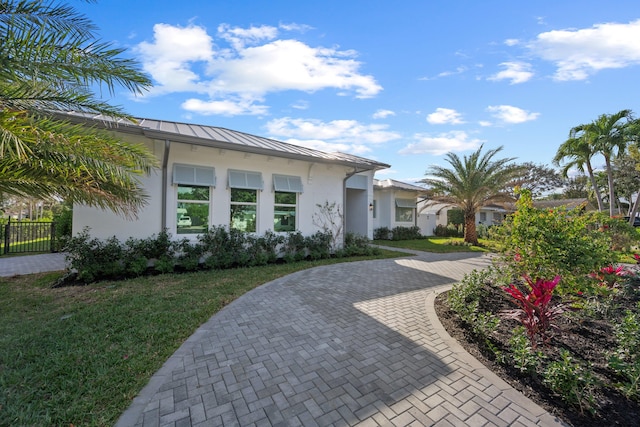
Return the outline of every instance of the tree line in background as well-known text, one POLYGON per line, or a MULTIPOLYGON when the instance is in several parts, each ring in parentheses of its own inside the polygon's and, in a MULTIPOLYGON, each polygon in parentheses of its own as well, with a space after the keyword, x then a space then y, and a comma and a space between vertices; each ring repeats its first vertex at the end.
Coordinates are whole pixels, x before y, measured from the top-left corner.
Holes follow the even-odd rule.
POLYGON ((483 146, 470 155, 461 157, 450 152, 445 156, 450 167, 432 166, 426 173, 427 177, 421 181, 429 187, 431 192, 430 199, 432 203, 444 203, 461 209, 464 217, 464 229, 465 241, 474 244, 478 243, 475 220, 476 213, 485 205, 511 203, 517 199, 517 189, 528 191, 535 198, 581 198, 594 199, 599 212, 608 211, 610 217, 627 216, 632 225, 640 206, 640 120, 634 118, 631 110, 626 109, 613 114, 602 114, 594 121, 571 128, 568 139, 560 145, 553 159, 553 164, 561 168, 560 172, 546 165, 537 165, 530 162, 519 164, 514 162, 515 158, 496 158, 502 147, 482 152, 483 146), (604 162, 604 170, 599 170, 593 161, 601 156, 604 162), (569 177, 569 173, 575 169, 581 174, 569 177))

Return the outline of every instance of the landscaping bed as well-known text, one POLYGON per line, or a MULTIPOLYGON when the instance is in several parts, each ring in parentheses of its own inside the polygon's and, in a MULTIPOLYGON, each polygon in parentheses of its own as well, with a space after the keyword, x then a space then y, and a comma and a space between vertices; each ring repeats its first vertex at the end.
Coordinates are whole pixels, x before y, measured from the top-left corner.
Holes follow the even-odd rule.
MULTIPOLYGON (((619 346, 614 326, 624 324, 628 312, 638 313, 637 303, 640 299, 637 280, 631 283, 632 288, 620 293, 611 307, 599 306, 607 313, 588 313, 584 310, 565 313, 556 320, 557 327, 547 345, 539 345, 536 350, 540 350, 542 357, 538 354, 536 366, 528 372, 519 369, 513 361, 513 354, 510 349, 513 330, 521 324, 515 320, 502 318, 496 329, 486 336, 477 333, 471 325, 462 321, 456 313, 449 308, 447 292, 436 297, 435 308, 440 320, 445 328, 466 350, 499 376, 536 403, 572 426, 595 426, 610 425, 631 426, 640 423, 640 407, 637 390, 635 396, 628 398, 619 390, 619 384, 629 382, 610 368, 609 355, 619 346), (594 386, 582 389, 582 403, 569 403, 566 398, 553 391, 545 380, 545 371, 550 363, 563 361, 561 350, 568 350, 575 369, 574 374, 579 380, 591 374, 594 386)), ((496 314, 503 310, 509 310, 515 308, 511 296, 495 285, 485 284, 480 290, 478 313, 490 312, 496 314)), ((639 338, 637 329, 634 338, 639 338)))

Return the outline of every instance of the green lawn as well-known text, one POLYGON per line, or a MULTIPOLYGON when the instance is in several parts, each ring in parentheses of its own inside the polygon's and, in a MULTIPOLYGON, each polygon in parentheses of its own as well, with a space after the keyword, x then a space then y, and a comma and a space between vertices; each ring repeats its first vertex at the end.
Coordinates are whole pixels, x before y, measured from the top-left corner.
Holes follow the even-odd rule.
POLYGON ((439 237, 428 237, 423 239, 407 240, 400 241, 378 240, 374 241, 375 244, 394 247, 439 253, 460 252, 489 252, 491 245, 489 241, 480 238, 480 246, 467 246, 462 244, 463 238, 439 237))
POLYGON ((50 285, 61 273, 0 278, 0 425, 113 425, 134 397, 175 350, 203 323, 223 307, 246 292, 264 283, 299 270, 325 264, 366 259, 395 257, 406 254, 384 251, 380 256, 281 264, 252 268, 154 276, 116 282, 103 282, 87 286, 51 289, 50 285))

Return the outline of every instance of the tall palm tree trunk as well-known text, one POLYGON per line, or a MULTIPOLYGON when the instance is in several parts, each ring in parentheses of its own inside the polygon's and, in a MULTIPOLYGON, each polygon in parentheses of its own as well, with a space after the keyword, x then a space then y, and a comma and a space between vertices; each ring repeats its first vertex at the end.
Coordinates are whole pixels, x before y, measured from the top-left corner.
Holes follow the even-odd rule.
POLYGON ((478 245, 478 238, 475 220, 475 213, 470 214, 465 214, 464 223, 465 221, 464 237, 464 241, 473 245, 478 245))
POLYGON ((592 166, 590 162, 586 162, 587 169, 591 184, 594 190, 596 196, 598 208, 598 211, 601 212, 604 210, 602 198, 598 185, 597 185, 594 173, 592 166))
POLYGON ((609 194, 609 212, 611 218, 615 215, 615 204, 616 200, 614 192, 614 183, 612 170, 611 166, 610 157, 608 156, 604 156, 605 160, 606 167, 608 180, 609 194))

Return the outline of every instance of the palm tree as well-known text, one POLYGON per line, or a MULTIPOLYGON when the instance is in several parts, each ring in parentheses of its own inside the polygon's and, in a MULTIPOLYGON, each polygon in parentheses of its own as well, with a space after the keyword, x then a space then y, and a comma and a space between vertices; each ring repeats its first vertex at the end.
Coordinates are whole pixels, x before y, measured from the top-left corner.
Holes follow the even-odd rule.
POLYGON ((150 81, 138 68, 136 61, 120 57, 124 51, 96 39, 94 26, 86 17, 67 6, 53 2, 23 0, 0 2, 0 112, 0 192, 16 196, 41 198, 55 196, 132 215, 145 203, 145 196, 136 176, 149 172, 156 163, 155 157, 144 148, 125 143, 105 132, 67 123, 57 112, 72 111, 107 115, 113 117, 127 117, 121 108, 109 105, 93 93, 93 88, 103 86, 112 94, 118 86, 139 94, 150 85, 150 81))
POLYGON ((612 157, 625 151, 627 142, 625 127, 630 119, 632 114, 631 110, 626 109, 614 114, 602 114, 594 121, 588 124, 579 125, 570 130, 570 137, 583 136, 588 140, 594 152, 602 155, 605 160, 605 166, 608 179, 609 195, 609 209, 611 218, 615 215, 615 199, 614 182, 611 161, 612 157))
POLYGON ((461 159, 455 153, 447 153, 446 158, 451 167, 433 166, 425 173, 431 178, 425 178, 421 182, 430 185, 434 193, 432 199, 433 203, 443 203, 460 208, 463 212, 465 225, 464 241, 476 245, 478 241, 475 220, 476 212, 485 205, 514 200, 507 190, 508 184, 522 172, 520 167, 510 164, 515 158, 493 159, 502 149, 502 147, 490 150, 484 154, 481 153, 482 145, 477 151, 461 159))
POLYGON ((599 187, 596 182, 594 171, 591 160, 595 153, 592 146, 589 141, 586 134, 583 134, 578 137, 571 137, 564 142, 558 149, 553 161, 554 164, 558 166, 565 160, 570 160, 564 164, 561 172, 564 177, 568 178, 568 172, 571 168, 575 168, 584 173, 586 167, 590 182, 595 193, 599 211, 602 212, 604 210, 602 198, 599 187))

